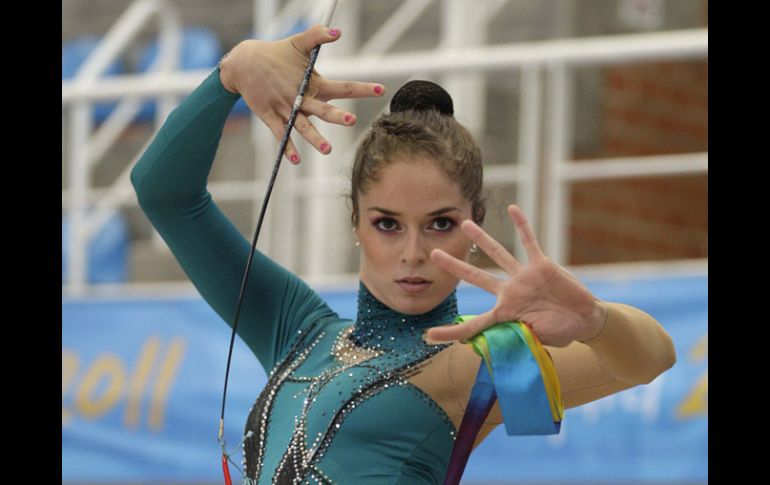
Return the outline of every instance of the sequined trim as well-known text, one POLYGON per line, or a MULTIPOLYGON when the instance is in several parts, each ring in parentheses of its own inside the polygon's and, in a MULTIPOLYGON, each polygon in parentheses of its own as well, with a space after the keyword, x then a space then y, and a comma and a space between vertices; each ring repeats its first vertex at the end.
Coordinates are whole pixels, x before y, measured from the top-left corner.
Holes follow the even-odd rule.
POLYGON ((303 331, 299 331, 295 343, 280 363, 271 370, 267 383, 250 410, 245 428, 244 435, 250 430, 254 432, 251 438, 244 441, 243 447, 244 451, 243 468, 244 474, 258 483, 262 468, 267 437, 268 426, 274 400, 283 383, 288 376, 305 361, 311 350, 320 339, 320 336, 309 346, 300 352, 299 350, 306 339, 319 324, 329 319, 318 319, 303 331), (249 477, 249 462, 254 464, 254 476, 249 477))
POLYGON ((317 483, 331 484, 333 485, 334 483, 326 474, 315 465, 311 465, 309 473, 319 482, 317 483))
POLYGON ((324 370, 317 376, 299 376, 293 375, 327 333, 322 330, 308 346, 304 342, 320 322, 328 322, 328 318, 320 319, 299 336, 289 352, 271 372, 267 384, 251 409, 245 431, 254 430, 254 436, 244 444, 244 473, 258 483, 263 467, 270 419, 275 399, 285 382, 309 384, 292 397, 298 398, 305 394, 301 411, 295 418, 295 425, 288 447, 273 472, 271 484, 291 484, 310 483, 310 478, 321 484, 329 484, 333 481, 319 469, 319 464, 348 415, 366 400, 391 387, 406 386, 419 396, 444 420, 454 440, 454 425, 437 403, 420 389, 408 382, 408 378, 420 372, 432 357, 451 344, 428 345, 422 338, 422 332, 426 328, 451 321, 457 313, 454 293, 432 311, 422 315, 411 316, 394 312, 373 297, 361 283, 359 295, 359 315, 354 325, 341 330, 329 350, 336 364, 324 370), (343 397, 326 430, 318 433, 308 450, 307 423, 310 407, 326 386, 342 373, 353 368, 358 369, 352 382, 361 381, 349 396, 343 397), (247 459, 253 466, 247 468, 247 459))
MULTIPOLYGON (((313 378, 290 376, 301 365, 326 333, 322 331, 309 346, 299 353, 290 365, 285 365, 296 352, 291 352, 281 366, 283 371, 275 374, 261 394, 254 407, 263 411, 258 414, 257 431, 251 441, 256 444, 256 464, 254 480, 258 481, 262 471, 270 412, 276 395, 285 381, 311 382, 306 391, 308 395, 303 402, 303 407, 300 417, 295 417, 295 427, 288 448, 277 466, 271 483, 282 484, 292 484, 301 483, 306 476, 313 473, 347 416, 364 401, 393 386, 406 386, 415 392, 443 417, 446 422, 452 423, 442 409, 426 394, 408 382, 407 378, 421 371, 422 366, 427 364, 427 360, 448 345, 437 345, 420 357, 419 361, 411 361, 397 368, 384 371, 376 366, 370 367, 377 375, 374 381, 365 386, 359 386, 336 413, 325 433, 317 435, 309 450, 306 450, 308 409, 315 396, 336 376, 354 366, 361 366, 362 363, 345 365, 324 371, 320 376, 313 378)), ((350 327, 340 331, 337 342, 344 341, 350 333, 350 327)), ((254 450, 245 445, 246 455, 253 456, 254 450)), ((318 483, 332 483, 327 477, 318 483)), ((244 471, 248 470, 247 463, 244 459, 244 471)), ((248 422, 253 422, 251 413, 248 422)), ((339 344, 332 347, 339 350, 339 344)))
POLYGON ((402 350, 406 341, 420 340, 423 345, 422 332, 428 328, 444 323, 451 323, 458 313, 456 295, 454 291, 440 304, 432 310, 423 314, 411 315, 396 312, 375 298, 362 282, 360 282, 358 297, 358 314, 350 340, 354 342, 357 347, 380 350, 402 350))
POLYGON ((449 416, 443 408, 435 402, 433 398, 418 387, 410 383, 407 387, 420 397, 424 401, 438 414, 440 415, 442 419, 447 425, 449 429, 449 434, 453 442, 456 438, 457 429, 449 416))

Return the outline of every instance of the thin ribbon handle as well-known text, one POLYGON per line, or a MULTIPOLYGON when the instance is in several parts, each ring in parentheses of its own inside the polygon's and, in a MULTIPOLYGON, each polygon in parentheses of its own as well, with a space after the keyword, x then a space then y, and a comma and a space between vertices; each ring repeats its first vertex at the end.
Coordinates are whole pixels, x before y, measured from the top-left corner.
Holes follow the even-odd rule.
MULTIPOLYGON (((452 451, 444 485, 457 485, 460 481, 477 435, 497 399, 499 403, 507 435, 543 435, 559 433, 564 410, 559 381, 553 363, 535 334, 523 322, 502 322, 486 329, 481 333, 466 341, 482 359, 466 410, 452 451)), ((473 316, 458 316, 454 323, 461 323, 470 320, 473 316)))
MULTIPOLYGON (((321 47, 319 43, 312 49, 308 63, 281 140, 271 176, 263 202, 243 276, 236 308, 227 361, 221 410, 218 433, 218 440, 222 449, 222 465, 226 484, 231 485, 231 479, 227 462, 228 456, 226 449, 226 443, 224 439, 224 421, 226 397, 235 336, 236 334, 248 276, 268 204, 286 147, 297 116, 300 110, 303 99, 311 78, 313 69, 321 47)), ((330 5, 323 18, 323 24, 328 27, 338 0, 330 0, 330 5)))
POLYGON ((452 451, 444 485, 454 485, 459 484, 474 444, 477 435, 492 408, 497 397, 493 381, 483 360, 478 371, 476 380, 459 429, 456 438, 452 451))

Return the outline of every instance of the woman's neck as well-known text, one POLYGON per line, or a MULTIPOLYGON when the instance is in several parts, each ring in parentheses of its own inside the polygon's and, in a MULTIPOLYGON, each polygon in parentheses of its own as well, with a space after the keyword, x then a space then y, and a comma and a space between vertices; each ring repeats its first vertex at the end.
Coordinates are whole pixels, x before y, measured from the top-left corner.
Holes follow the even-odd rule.
POLYGON ((424 343, 422 335, 427 328, 451 323, 458 314, 457 307, 456 292, 454 291, 441 303, 433 309, 425 313, 417 315, 408 315, 392 309, 374 297, 364 283, 360 281, 358 296, 358 313, 351 339, 360 346, 385 350, 391 350, 399 347, 408 341, 419 341, 424 343))

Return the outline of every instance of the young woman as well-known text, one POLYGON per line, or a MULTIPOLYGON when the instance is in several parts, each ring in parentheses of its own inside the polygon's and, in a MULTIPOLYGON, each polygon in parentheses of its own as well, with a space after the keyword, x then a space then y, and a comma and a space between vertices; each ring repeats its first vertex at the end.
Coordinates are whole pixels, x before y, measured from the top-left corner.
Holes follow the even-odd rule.
MULTIPOLYGON (((394 484, 441 483, 481 359, 464 341, 499 321, 525 321, 545 345, 560 379, 565 408, 573 407, 652 380, 676 362, 671 338, 651 316, 631 306, 597 300, 585 286, 543 254, 522 212, 514 204, 507 209, 528 253, 528 263, 520 262, 481 229, 485 211, 481 194, 482 168, 480 151, 467 130, 453 118, 450 97, 433 83, 411 83, 395 95, 390 112, 375 121, 357 151, 351 178, 352 224, 361 253, 357 319, 342 319, 303 281, 262 254, 255 253, 237 333, 253 351, 270 377, 248 416, 244 446, 246 483, 289 483, 394 484), (452 324, 457 312, 455 289, 461 278, 498 296, 496 306, 465 325, 452 324), (508 279, 499 279, 467 263, 478 246, 506 271, 508 279)), ((189 97, 173 112, 130 174, 140 205, 204 298, 231 327, 249 244, 213 202, 205 187, 227 115, 241 96, 279 139, 312 47, 340 39, 340 31, 315 25, 305 32, 277 42, 245 41, 239 44, 189 97)), ((308 119, 310 115, 345 127, 355 124, 356 116, 326 103, 333 99, 384 95, 380 84, 328 81, 315 73, 295 128, 313 147, 328 155, 332 147, 308 119)), ((504 420, 496 403, 477 438, 476 445, 504 420)), ((291 143, 285 154, 292 163, 300 163, 300 155, 291 143)))

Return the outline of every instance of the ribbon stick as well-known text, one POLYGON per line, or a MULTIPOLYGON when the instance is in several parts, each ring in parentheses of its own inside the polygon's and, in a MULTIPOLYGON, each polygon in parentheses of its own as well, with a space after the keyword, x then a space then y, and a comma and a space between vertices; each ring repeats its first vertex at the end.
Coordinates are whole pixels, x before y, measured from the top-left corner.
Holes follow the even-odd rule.
MULTIPOLYGON (((320 43, 312 49, 306 69, 288 119, 285 130, 279 144, 279 148, 265 195, 243 275, 234 317, 226 367, 219 428, 217 438, 222 448, 222 460, 223 472, 226 485, 231 485, 231 478, 228 465, 228 455, 226 451, 226 442, 224 438, 224 425, 225 409, 230 368, 231 364, 235 338, 237 330, 249 272, 256 248, 258 239, 266 213, 267 206, 276 180, 279 168, 297 116, 301 108, 305 93, 310 82, 314 66, 320 51, 320 43)), ((328 27, 337 4, 337 0, 328 0, 328 6, 323 18, 323 24, 328 27)))
POLYGON ((226 485, 232 485, 232 482, 227 461, 227 456, 223 454, 222 459, 222 465, 225 482, 226 485))
POLYGON ((483 361, 480 366, 470 399, 466 407, 465 413, 454 444, 444 484, 449 485, 454 485, 458 484, 462 476, 478 432, 489 413, 497 397, 492 379, 483 361))
MULTIPOLYGON (((564 413, 564 409, 559 381, 553 363, 535 334, 523 322, 503 322, 488 328, 481 333, 466 341, 482 359, 477 376, 453 449, 444 485, 455 485, 459 483, 477 435, 496 399, 499 403, 507 435, 546 435, 559 433, 564 413)), ((461 324, 474 317, 462 315, 457 317, 454 323, 461 324)))

